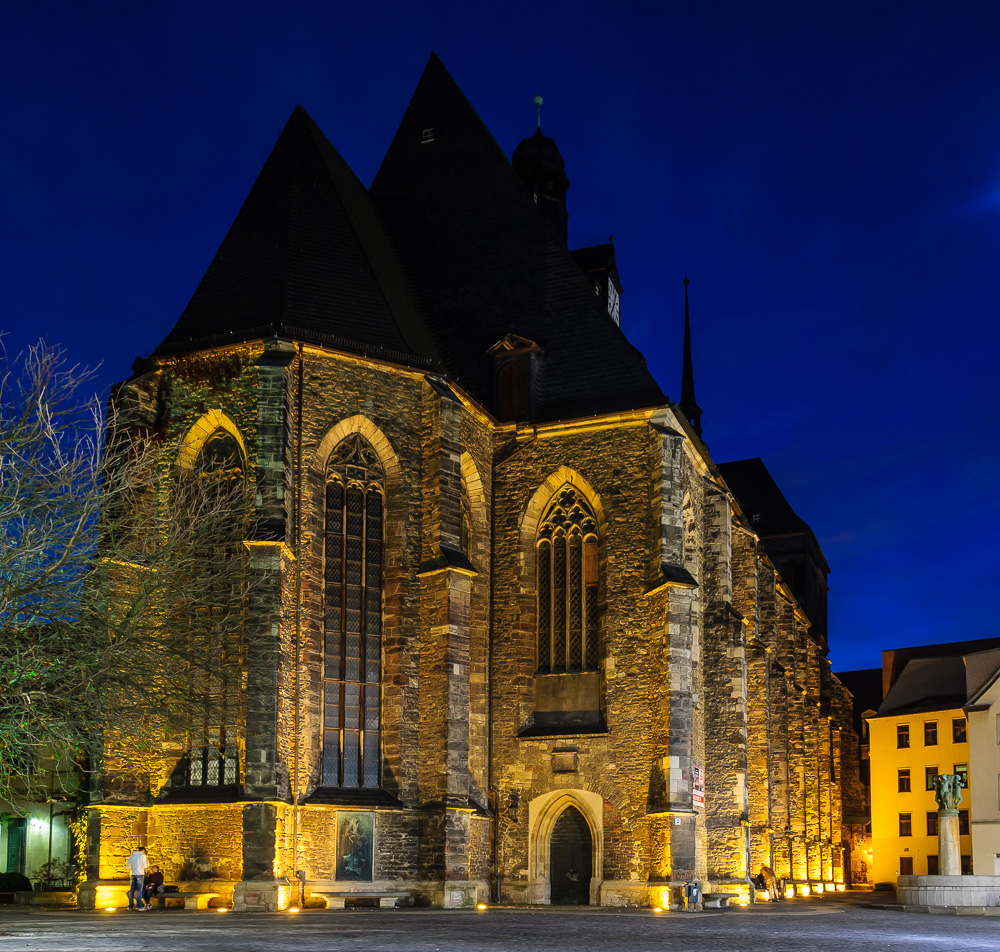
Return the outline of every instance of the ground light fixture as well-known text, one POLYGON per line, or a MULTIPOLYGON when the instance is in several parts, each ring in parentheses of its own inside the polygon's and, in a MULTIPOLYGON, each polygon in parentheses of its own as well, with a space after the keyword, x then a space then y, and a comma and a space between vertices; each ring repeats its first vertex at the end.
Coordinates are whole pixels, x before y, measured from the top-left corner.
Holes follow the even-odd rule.
POLYGON ((477 909, 481 911, 488 909, 488 907, 486 903, 480 903, 478 904, 477 905, 477 909))
POLYGON ((300 911, 299 907, 292 906, 287 909, 287 913, 293 914, 297 913, 300 911))
POLYGON ((112 906, 111 906, 103 908, 105 912, 112 913, 116 912, 116 907, 112 906))
POLYGON ((221 907, 216 910, 219 913, 226 913, 230 910, 229 909, 225 907, 221 907))

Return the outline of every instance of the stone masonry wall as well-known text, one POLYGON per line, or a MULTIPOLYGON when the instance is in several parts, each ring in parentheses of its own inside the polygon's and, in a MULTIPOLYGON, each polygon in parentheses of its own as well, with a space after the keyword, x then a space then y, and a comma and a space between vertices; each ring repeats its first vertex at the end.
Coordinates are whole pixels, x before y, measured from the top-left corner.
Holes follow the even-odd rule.
MULTIPOLYGON (((645 886, 651 875, 665 877, 670 845, 658 841, 654 863, 646 815, 652 790, 664 796, 664 774, 670 770, 671 709, 662 688, 670 670, 664 663, 670 601, 687 602, 684 614, 690 619, 690 598, 677 589, 646 599, 646 592, 658 585, 661 559, 660 521, 642 518, 659 492, 649 462, 658 456, 660 436, 644 424, 610 425, 498 446, 494 479, 495 515, 494 671, 493 678, 495 780, 500 805, 507 805, 511 793, 519 794, 522 811, 535 799, 556 791, 590 791, 604 800, 603 817, 592 818, 603 827, 603 869, 593 872, 600 879, 645 886), (519 739, 518 732, 532 727, 536 649, 534 528, 524 521, 540 511, 564 479, 572 479, 590 498, 599 520, 601 596, 601 707, 609 732, 519 739)), ((522 818, 518 823, 500 822, 500 871, 510 889, 541 890, 547 856, 529 852, 532 832, 522 818)), ((693 841, 686 863, 694 863, 693 841)), ((657 826, 660 836, 671 829, 657 826)))

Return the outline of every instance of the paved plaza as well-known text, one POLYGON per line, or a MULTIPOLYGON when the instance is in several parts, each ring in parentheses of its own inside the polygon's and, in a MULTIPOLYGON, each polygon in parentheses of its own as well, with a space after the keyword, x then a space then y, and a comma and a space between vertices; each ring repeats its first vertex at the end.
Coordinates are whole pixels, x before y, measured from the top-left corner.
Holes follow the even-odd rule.
POLYGON ((363 952, 446 952, 453 950, 600 952, 622 949, 631 952, 743 952, 750 950, 846 952, 905 949, 915 952, 958 952, 1000 949, 1000 917, 981 918, 921 915, 867 908, 855 902, 825 899, 720 911, 656 914, 648 910, 581 909, 401 910, 308 911, 297 914, 232 915, 215 912, 159 911, 141 914, 28 911, 15 907, 0 907, 0 952, 192 952, 323 952, 342 949, 363 952))

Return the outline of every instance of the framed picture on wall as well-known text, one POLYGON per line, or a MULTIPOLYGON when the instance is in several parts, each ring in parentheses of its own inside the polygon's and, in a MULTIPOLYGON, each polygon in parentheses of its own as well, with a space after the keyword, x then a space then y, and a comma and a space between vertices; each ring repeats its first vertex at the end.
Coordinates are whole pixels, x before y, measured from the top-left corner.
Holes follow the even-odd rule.
POLYGON ((338 811, 337 822, 337 853, 336 876, 337 881, 356 881, 369 882, 373 880, 373 856, 374 812, 338 811))

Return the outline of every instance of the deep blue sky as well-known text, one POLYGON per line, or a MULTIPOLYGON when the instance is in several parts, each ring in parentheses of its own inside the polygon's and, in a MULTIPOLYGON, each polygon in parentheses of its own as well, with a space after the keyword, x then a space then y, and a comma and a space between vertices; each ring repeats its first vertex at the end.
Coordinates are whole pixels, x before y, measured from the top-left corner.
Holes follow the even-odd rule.
POLYGON ((598 244, 614 233, 623 283, 622 326, 672 398, 679 398, 684 275, 690 280, 697 390, 707 440, 717 461, 761 456, 798 513, 813 526, 831 566, 830 639, 834 670, 878 665, 883 647, 1000 635, 996 619, 998 480, 1000 179, 1000 2, 922 1, 507 4, 476 10, 471 3, 257 3, 38 3, 9 6, 0 37, 0 316, 8 353, 43 334, 84 365, 102 362, 101 384, 128 376, 134 356, 152 351, 180 315, 295 104, 303 104, 366 185, 371 181, 431 50, 437 52, 507 154, 534 128, 533 94, 544 95, 543 127, 561 147, 569 176, 570 245, 598 244))

